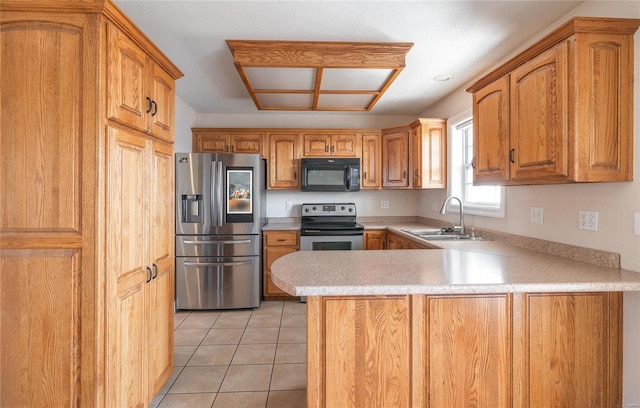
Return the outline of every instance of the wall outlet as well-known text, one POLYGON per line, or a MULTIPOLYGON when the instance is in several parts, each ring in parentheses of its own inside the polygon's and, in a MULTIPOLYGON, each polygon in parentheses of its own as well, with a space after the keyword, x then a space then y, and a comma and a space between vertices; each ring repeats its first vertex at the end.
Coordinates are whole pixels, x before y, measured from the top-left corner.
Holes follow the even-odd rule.
POLYGON ((640 236, 640 212, 635 212, 634 215, 634 234, 640 236))
POLYGON ((544 219, 543 208, 541 207, 530 207, 530 222, 536 224, 542 224, 544 223, 544 219))
POLYGON ((292 206, 293 206, 291 201, 286 201, 286 209, 287 211, 291 211, 292 210, 292 206))
POLYGON ((385 200, 382 200, 381 203, 381 208, 384 209, 388 209, 389 207, 389 201, 385 200))
POLYGON ((438 209, 437 202, 432 202, 431 205, 432 210, 434 211, 438 211, 438 209))
POLYGON ((598 231, 598 211, 579 211, 579 229, 591 231, 598 231))

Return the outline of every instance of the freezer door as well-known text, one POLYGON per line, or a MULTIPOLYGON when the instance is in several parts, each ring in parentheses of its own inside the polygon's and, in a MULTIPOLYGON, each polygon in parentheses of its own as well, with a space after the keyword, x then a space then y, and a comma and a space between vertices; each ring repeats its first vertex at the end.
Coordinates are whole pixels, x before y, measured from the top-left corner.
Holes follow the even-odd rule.
POLYGON ((226 257, 249 256, 259 256, 261 248, 261 242, 260 235, 224 235, 208 236, 185 235, 181 236, 176 236, 176 256, 207 257, 226 257))
POLYGON ((176 306, 177 310, 188 309, 223 309, 252 308, 259 307, 260 303, 259 257, 215 258, 201 258, 179 257, 176 260, 176 306))

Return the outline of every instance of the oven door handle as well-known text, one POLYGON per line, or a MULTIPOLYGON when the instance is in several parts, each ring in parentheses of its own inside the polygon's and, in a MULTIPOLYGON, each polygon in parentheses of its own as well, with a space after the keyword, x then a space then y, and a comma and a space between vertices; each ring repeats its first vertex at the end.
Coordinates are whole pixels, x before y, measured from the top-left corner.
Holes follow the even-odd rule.
POLYGON ((202 241, 184 240, 183 243, 186 244, 200 245, 221 244, 246 244, 251 243, 251 240, 236 240, 214 241, 202 241))
POLYGON ((249 265, 253 262, 250 260, 246 261, 224 262, 187 262, 189 261, 184 262, 185 267, 186 266, 232 266, 245 265, 249 265))

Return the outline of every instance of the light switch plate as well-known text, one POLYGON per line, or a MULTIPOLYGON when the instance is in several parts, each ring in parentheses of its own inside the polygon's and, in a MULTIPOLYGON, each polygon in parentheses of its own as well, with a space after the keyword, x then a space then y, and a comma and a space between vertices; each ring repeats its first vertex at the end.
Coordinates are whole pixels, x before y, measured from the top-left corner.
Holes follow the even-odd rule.
POLYGON ((635 212, 634 215, 634 234, 640 236, 640 212, 635 212))
POLYGON ((381 208, 386 209, 390 208, 389 207, 389 201, 385 200, 381 201, 381 208))

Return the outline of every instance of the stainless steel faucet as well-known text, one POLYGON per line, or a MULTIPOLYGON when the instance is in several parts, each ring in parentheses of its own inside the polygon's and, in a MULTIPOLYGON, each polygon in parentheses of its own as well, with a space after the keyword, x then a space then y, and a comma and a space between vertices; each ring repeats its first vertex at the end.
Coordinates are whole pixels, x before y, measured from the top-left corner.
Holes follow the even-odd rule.
POLYGON ((460 221, 459 233, 462 235, 466 235, 464 220, 464 210, 462 201, 458 198, 454 196, 449 196, 444 202, 440 212, 442 215, 446 214, 447 206, 450 200, 454 199, 458 201, 459 205, 460 221))

